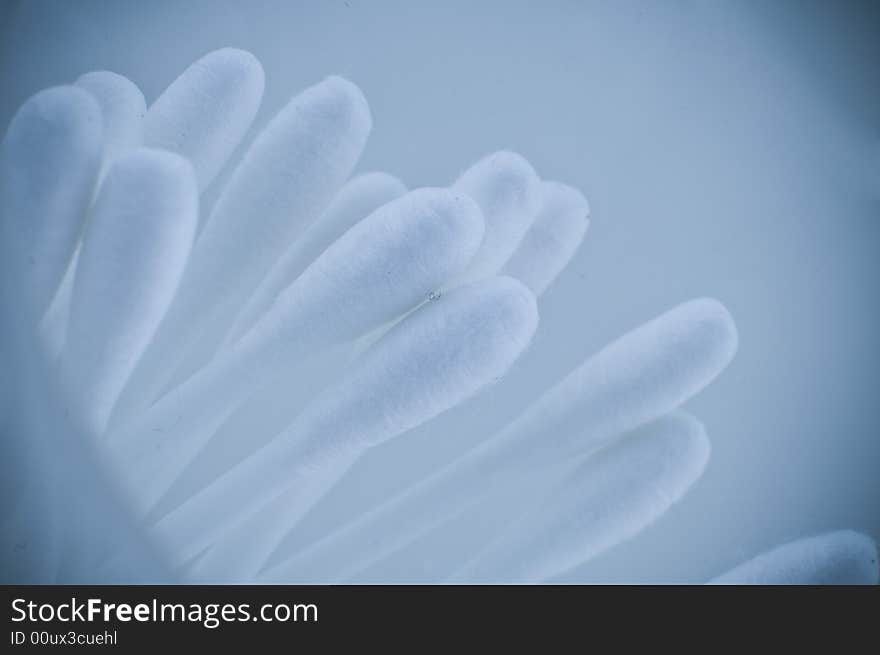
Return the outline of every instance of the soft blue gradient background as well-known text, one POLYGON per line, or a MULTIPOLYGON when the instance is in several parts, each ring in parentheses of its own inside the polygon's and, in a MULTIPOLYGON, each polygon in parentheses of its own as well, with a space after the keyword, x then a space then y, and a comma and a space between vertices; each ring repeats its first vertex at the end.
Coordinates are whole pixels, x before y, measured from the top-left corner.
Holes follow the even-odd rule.
MULTIPOLYGON (((878 323, 880 312, 880 10, 852 2, 367 2, 360 0, 321 2, 6 2, 0 4, 0 124, 6 126, 16 106, 38 89, 71 80, 91 69, 108 69, 132 77, 150 101, 190 62, 212 49, 232 44, 253 51, 267 70, 267 93, 257 122, 264 123, 293 93, 330 73, 344 74, 361 86, 371 104, 375 128, 360 170, 388 169, 412 186, 446 184, 467 164, 491 150, 510 147, 529 158, 544 178, 556 178, 584 189, 594 210, 591 230, 577 258, 542 301, 542 327, 536 342, 504 387, 489 392, 492 402, 382 447, 367 457, 287 541, 292 549, 459 452, 511 416, 531 397, 606 342, 685 298, 713 295, 728 305, 740 328, 740 351, 730 369, 687 407, 705 422, 714 448, 708 471, 688 497, 642 535, 564 577, 565 581, 701 582, 765 548, 810 533, 851 526, 880 539, 880 423, 878 323)), ((393 572, 380 564, 366 579, 413 580, 440 570, 470 526, 460 525, 401 555, 393 572)))

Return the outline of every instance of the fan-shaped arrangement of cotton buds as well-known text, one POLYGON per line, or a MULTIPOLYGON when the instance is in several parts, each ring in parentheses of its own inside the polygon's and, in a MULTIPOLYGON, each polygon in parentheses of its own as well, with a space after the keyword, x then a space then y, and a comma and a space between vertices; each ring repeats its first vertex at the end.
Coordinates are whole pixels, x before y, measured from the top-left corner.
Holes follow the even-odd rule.
MULTIPOLYGON (((528 489, 531 502, 520 505, 510 521, 444 579, 456 582, 539 582, 563 573, 641 531, 684 495, 705 469, 711 448, 700 422, 679 408, 727 367, 737 348, 737 333, 727 309, 713 299, 690 300, 624 335, 583 362, 524 409, 514 421, 450 464, 292 554, 272 558, 283 539, 368 449, 425 424, 499 381, 528 346, 537 327, 539 298, 570 261, 587 231, 589 207, 579 190, 540 178, 524 157, 508 152, 493 153, 467 169, 450 186, 411 190, 387 173, 352 175, 372 127, 367 102, 354 83, 330 77, 295 96, 247 145, 239 161, 230 161, 254 122, 265 84, 260 64, 249 52, 223 48, 195 62, 149 106, 131 80, 101 71, 32 96, 14 116, 2 146, 3 255, 10 343, 23 345, 14 374, 26 380, 31 370, 45 370, 69 433, 53 436, 94 451, 120 487, 133 521, 183 581, 344 582, 448 522, 513 489, 528 489), (271 403, 276 431, 267 435, 264 423, 239 433, 245 455, 174 502, 166 500, 197 457, 220 446, 216 434, 234 417, 259 414, 271 403), (307 362, 320 363, 336 377, 310 395, 296 378, 307 362), (211 208, 200 207, 200 195, 226 167, 230 171, 211 208)), ((875 582, 877 553, 867 537, 838 533, 776 550, 719 578, 717 582, 875 582)), ((55 579, 97 581, 131 563, 131 554, 116 541, 80 535, 70 517, 62 522, 65 555, 55 566, 55 579)), ((3 521, 11 532, 35 525, 10 506, 3 521)), ((13 422, 13 438, 27 440, 33 414, 13 422)))

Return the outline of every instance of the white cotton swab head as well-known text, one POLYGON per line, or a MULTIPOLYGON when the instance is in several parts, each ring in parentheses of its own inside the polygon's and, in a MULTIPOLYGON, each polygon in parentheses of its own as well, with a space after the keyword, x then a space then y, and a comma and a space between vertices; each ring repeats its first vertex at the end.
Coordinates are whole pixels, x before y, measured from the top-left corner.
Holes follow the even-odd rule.
POLYGON ((4 140, 0 157, 0 206, 5 234, 3 240, 8 280, 20 298, 27 320, 34 324, 47 308, 67 268, 79 237, 85 214, 91 199, 101 159, 102 139, 102 118, 98 103, 84 90, 69 85, 42 90, 23 104, 12 120, 4 140))
POLYGON ((511 583, 535 583, 565 572, 635 535, 658 518, 680 499, 701 475, 709 458, 710 444, 700 423, 686 414, 676 413, 651 423, 589 457, 551 493, 500 535, 453 577, 454 581, 472 583, 498 582, 511 583))
POLYGON ((280 292, 296 279, 314 259, 357 222, 365 218, 381 206, 405 194, 407 190, 400 180, 386 173, 374 172, 359 175, 345 184, 320 218, 308 228, 301 238, 293 242, 253 294, 239 314, 227 337, 229 343, 236 341, 262 315, 270 308, 280 292))
POLYGON ((409 315, 372 347, 338 384, 326 390, 299 415, 290 427, 260 450, 160 520, 157 529, 172 556, 185 561, 269 502, 284 494, 283 512, 269 522, 260 551, 274 544, 340 477, 365 449, 394 437, 452 407, 501 377, 525 349, 536 329, 538 317, 534 295, 514 279, 498 277, 459 289, 409 315))
POLYGON ((398 316, 420 303, 452 277, 461 273, 471 261, 480 246, 485 226, 479 207, 468 197, 454 190, 425 188, 413 191, 381 207, 349 230, 335 242, 296 279, 278 298, 272 308, 243 340, 267 340, 267 334, 292 331, 301 342, 326 344, 354 338, 398 316))
POLYGON ((146 104, 143 94, 137 86, 124 76, 106 71, 95 71, 83 75, 76 80, 74 85, 87 91, 99 104, 103 117, 104 139, 104 161, 107 162, 126 150, 134 148, 141 144, 143 136, 143 123, 146 112, 146 104))
POLYGON ((850 530, 842 530, 789 542, 760 555, 713 579, 707 584, 728 585, 876 585, 878 581, 878 553, 876 544, 869 536, 850 530))
POLYGON ((182 274, 193 239, 198 213, 197 189, 192 168, 186 160, 174 154, 150 149, 139 149, 120 156, 111 164, 96 200, 92 218, 85 233, 73 287, 69 329, 62 361, 63 370, 70 382, 68 391, 76 399, 75 410, 85 421, 85 428, 94 434, 100 433, 118 394, 169 304, 182 274))
POLYGON ((682 303, 616 340, 591 357, 539 398, 528 411, 507 428, 510 440, 535 442, 534 435, 554 431, 573 448, 583 448, 602 443, 606 439, 636 428, 675 409, 709 384, 733 359, 738 343, 736 327, 727 309, 717 299, 701 298, 682 303))
POLYGON ((504 273, 518 279, 528 286, 536 295, 541 295, 552 283, 568 263, 580 245, 589 225, 589 204, 581 192, 574 188, 557 182, 546 181, 541 183, 541 208, 536 219, 528 230, 514 253, 504 266, 504 273))
POLYGON ((225 48, 210 53, 193 63, 169 86, 149 108, 144 125, 144 145, 177 153, 189 159, 195 170, 200 189, 207 187, 232 153, 251 125, 261 102, 264 89, 264 72, 258 60, 249 52, 231 48, 225 48))
POLYGON ((463 282, 497 274, 516 249, 535 217, 540 205, 540 182, 536 172, 522 156, 512 152, 500 151, 486 157, 469 168, 455 182, 454 187, 471 196, 481 206, 486 222, 486 234, 479 253, 471 267, 462 278, 463 282))

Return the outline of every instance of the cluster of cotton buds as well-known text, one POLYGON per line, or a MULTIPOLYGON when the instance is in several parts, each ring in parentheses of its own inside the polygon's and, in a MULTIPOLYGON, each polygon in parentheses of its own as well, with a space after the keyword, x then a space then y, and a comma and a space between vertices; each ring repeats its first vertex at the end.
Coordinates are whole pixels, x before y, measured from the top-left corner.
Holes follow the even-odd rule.
MULTIPOLYGON (((738 346, 735 326, 725 307, 710 298, 688 301, 623 336, 578 366, 500 431, 420 482, 291 555, 272 557, 285 537, 366 451, 452 410, 501 378, 529 345, 538 323, 538 299, 571 259, 588 229, 589 205, 579 190, 541 179, 522 156, 498 151, 473 165, 448 187, 407 190, 397 178, 380 172, 351 177, 371 128, 371 115, 360 89, 342 78, 331 77, 295 96, 259 133, 235 165, 209 211, 200 211, 200 199, 250 130, 265 86, 261 66, 249 52, 223 48, 193 63, 148 109, 138 88, 122 76, 102 71, 36 94, 15 114, 3 143, 2 204, 7 287, 17 323, 31 339, 58 391, 58 410, 81 447, 95 449, 101 467, 117 480, 134 524, 155 543, 165 563, 185 581, 344 582, 493 495, 526 488, 532 501, 445 580, 461 582, 536 582, 551 579, 636 534, 683 496, 706 467, 710 448, 701 423, 678 408, 724 370, 738 346), (263 422, 238 433, 244 455, 173 502, 167 499, 196 458, 218 446, 217 432, 236 415, 253 416, 272 411, 272 434, 263 422), (297 404, 290 377, 315 360, 336 373, 335 380, 297 404), (341 366, 326 353, 344 353, 341 366)), ((720 580, 756 582, 869 581, 876 578, 876 551, 867 537, 844 531, 773 552, 720 580)), ((77 547, 76 521, 70 521, 59 562, 44 562, 58 580, 100 581, 131 564, 131 553, 114 541, 77 547)))

